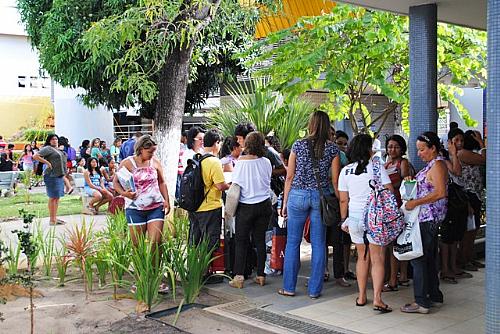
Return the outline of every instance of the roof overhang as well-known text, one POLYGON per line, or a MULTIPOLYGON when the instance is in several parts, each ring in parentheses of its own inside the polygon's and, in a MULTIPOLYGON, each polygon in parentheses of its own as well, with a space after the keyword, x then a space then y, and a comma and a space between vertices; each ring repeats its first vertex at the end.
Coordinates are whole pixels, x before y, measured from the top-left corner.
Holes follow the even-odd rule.
POLYGON ((482 30, 486 30, 487 24, 487 0, 442 0, 438 1, 426 0, 342 0, 341 2, 348 3, 369 8, 387 11, 405 15, 409 15, 409 8, 413 6, 423 5, 433 3, 437 3, 438 13, 438 21, 482 30))

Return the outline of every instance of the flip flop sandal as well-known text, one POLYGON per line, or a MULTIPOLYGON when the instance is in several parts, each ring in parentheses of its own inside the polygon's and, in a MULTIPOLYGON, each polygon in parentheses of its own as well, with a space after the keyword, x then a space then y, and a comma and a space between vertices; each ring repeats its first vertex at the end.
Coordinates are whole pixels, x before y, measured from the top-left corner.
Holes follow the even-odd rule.
POLYGON ((467 272, 463 271, 457 274, 455 274, 456 278, 472 278, 473 276, 473 275, 467 272))
POLYGON ((389 305, 379 306, 375 306, 375 304, 373 309, 374 311, 378 311, 382 314, 388 313, 392 312, 392 308, 389 307, 389 305))
POLYGON ((388 283, 383 286, 382 292, 394 292, 398 291, 398 287, 396 286, 392 286, 388 283))
POLYGON ((162 283, 159 285, 158 292, 160 294, 165 294, 169 293, 170 290, 169 287, 166 283, 162 283))
POLYGON ((441 279, 445 282, 451 284, 456 284, 458 283, 456 279, 454 277, 444 276, 441 279))
POLYGON ((485 268, 485 264, 482 263, 478 261, 474 260, 470 262, 473 263, 471 264, 478 268, 485 268))
POLYGON ((367 304, 367 300, 366 299, 364 303, 360 303, 358 302, 359 298, 358 296, 356 299, 356 306, 361 307, 365 306, 367 304))
POLYGON ((279 289, 278 292, 278 294, 283 296, 290 297, 294 297, 295 295, 295 293, 292 293, 287 291, 283 289, 279 289))
POLYGON ((398 281, 398 284, 405 287, 409 287, 410 285, 410 281, 408 280, 404 280, 402 281, 398 281))
POLYGON ((51 226, 64 225, 66 224, 66 222, 58 219, 57 219, 56 222, 49 222, 50 227, 51 226))

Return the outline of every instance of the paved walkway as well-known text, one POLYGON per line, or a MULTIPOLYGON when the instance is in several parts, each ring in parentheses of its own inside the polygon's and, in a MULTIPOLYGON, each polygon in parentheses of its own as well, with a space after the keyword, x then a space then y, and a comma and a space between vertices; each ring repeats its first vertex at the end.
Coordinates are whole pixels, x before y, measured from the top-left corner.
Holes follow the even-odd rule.
MULTIPOLYGON (((81 225, 84 220, 87 224, 93 223, 93 227, 94 231, 102 230, 106 224, 106 216, 103 212, 102 214, 93 216, 79 214, 75 215, 62 216, 58 216, 58 219, 61 219, 67 223, 64 225, 58 225, 54 227, 56 232, 56 237, 61 237, 66 233, 71 230, 74 225, 81 225)), ((0 239, 4 241, 7 247, 11 243, 13 245, 17 245, 17 236, 11 232, 14 230, 18 230, 23 228, 23 224, 22 220, 9 220, 7 221, 0 221, 0 239)), ((49 224, 49 216, 44 218, 35 218, 34 223, 40 222, 43 231, 47 231, 51 227, 49 224)))
MULTIPOLYGON (((244 289, 239 290, 230 288, 227 283, 209 287, 226 293, 237 294, 258 305, 265 306, 266 310, 288 315, 313 323, 322 324, 326 327, 336 329, 340 332, 354 331, 360 333, 395 333, 399 334, 448 333, 484 333, 484 294, 485 274, 484 269, 478 272, 473 273, 474 277, 470 279, 461 279, 457 285, 442 283, 441 288, 445 297, 445 302, 440 309, 432 309, 429 315, 413 314, 406 314, 399 311, 399 307, 413 300, 413 287, 401 287, 398 292, 384 293, 383 299, 395 310, 390 314, 380 314, 372 309, 372 305, 368 304, 364 307, 356 307, 357 287, 354 280, 352 286, 348 288, 338 286, 332 281, 325 283, 322 297, 317 300, 311 300, 307 295, 307 289, 305 285, 309 268, 309 244, 302 244, 302 251, 303 260, 295 297, 286 297, 280 296, 275 292, 281 287, 282 277, 269 277, 266 286, 260 287, 248 280, 244 289)), ((370 303, 374 292, 370 290, 368 294, 370 303)), ((353 262, 350 268, 354 268, 353 262)))

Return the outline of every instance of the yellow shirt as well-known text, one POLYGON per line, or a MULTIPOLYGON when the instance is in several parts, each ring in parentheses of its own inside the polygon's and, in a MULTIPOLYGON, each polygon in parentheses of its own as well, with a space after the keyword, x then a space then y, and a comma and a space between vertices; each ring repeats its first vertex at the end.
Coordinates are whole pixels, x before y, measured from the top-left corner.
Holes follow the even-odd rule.
POLYGON ((222 207, 222 192, 215 187, 215 184, 223 183, 225 181, 223 172, 222 165, 219 159, 215 157, 211 157, 204 159, 201 163, 202 174, 204 182, 204 191, 207 195, 205 199, 201 205, 196 212, 203 212, 217 209, 222 207))

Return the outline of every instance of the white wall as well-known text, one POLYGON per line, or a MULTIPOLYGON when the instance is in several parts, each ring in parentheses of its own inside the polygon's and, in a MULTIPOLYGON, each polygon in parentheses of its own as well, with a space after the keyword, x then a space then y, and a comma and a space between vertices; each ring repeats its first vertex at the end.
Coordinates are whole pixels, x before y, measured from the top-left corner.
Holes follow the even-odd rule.
POLYGON ((474 128, 466 126, 464 122, 453 105, 450 104, 450 122, 453 121, 457 122, 460 128, 465 131, 471 129, 477 130, 483 133, 483 89, 469 88, 463 88, 464 93, 463 96, 457 96, 460 101, 469 112, 472 118, 478 122, 478 126, 474 128))
POLYGON ((77 96, 82 90, 64 88, 56 83, 54 89, 55 129, 56 133, 60 136, 64 136, 69 139, 72 146, 76 148, 80 146, 82 140, 87 139, 91 140, 96 137, 106 141, 109 148, 113 141, 113 112, 102 106, 94 109, 90 109, 83 105, 77 96))
POLYGON ((40 68, 37 53, 31 47, 26 36, 0 34, 0 93, 1 96, 45 96, 50 97, 50 80, 47 75, 40 74, 40 68), (18 83, 20 75, 25 77, 24 83, 26 87, 19 87, 18 83))

